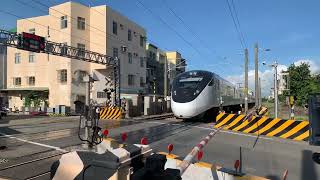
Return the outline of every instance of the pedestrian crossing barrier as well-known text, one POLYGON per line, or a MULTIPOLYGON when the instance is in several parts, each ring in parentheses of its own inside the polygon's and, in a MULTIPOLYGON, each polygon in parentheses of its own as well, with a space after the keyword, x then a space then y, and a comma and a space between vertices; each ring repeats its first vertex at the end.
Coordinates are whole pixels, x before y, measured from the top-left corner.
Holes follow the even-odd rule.
POLYGON ((116 107, 112 106, 113 107, 105 107, 100 109, 100 119, 106 120, 104 119, 116 120, 120 120, 122 117, 122 109, 120 107, 116 107))
MULTIPOLYGON (((255 176, 248 174, 243 173, 239 174, 238 172, 238 174, 233 170, 224 168, 220 166, 205 162, 197 162, 190 164, 190 165, 182 175, 181 177, 182 179, 191 180, 197 180, 201 179, 202 180, 246 180, 244 179, 251 180, 268 180, 268 179, 261 177, 255 176)), ((166 156, 167 161, 166 161, 164 169, 176 169, 182 161, 184 159, 174 154, 163 152, 158 152, 158 154, 161 154, 166 156)))
MULTIPOLYGON (((144 180, 157 178, 158 179, 168 179, 166 178, 181 180, 181 179, 188 180, 241 180, 245 179, 256 180, 267 180, 267 179, 260 177, 244 174, 233 174, 231 170, 205 162, 193 162, 181 175, 178 167, 183 159, 176 155, 169 153, 160 152, 158 153, 153 153, 149 145, 137 144, 122 144, 111 138, 105 137, 104 136, 103 143, 99 144, 100 149, 84 150, 73 151, 62 155, 59 160, 55 161, 52 165, 50 171, 50 178, 54 180, 58 180, 62 179, 66 180, 81 179, 106 179, 111 180, 115 179, 122 180, 144 180)), ((141 141, 145 139, 143 137, 141 141)))
POLYGON ((271 136, 300 141, 307 141, 309 138, 309 121, 298 121, 290 120, 275 118, 269 118, 265 116, 253 116, 250 120, 246 119, 246 115, 240 115, 224 113, 219 113, 216 119, 216 123, 213 128, 219 128, 223 126, 223 130, 229 130, 259 135, 271 136))
POLYGON ((148 145, 134 144, 126 144, 119 148, 108 150, 100 154, 96 152, 92 151, 85 151, 83 150, 70 152, 62 155, 60 159, 52 164, 50 173, 51 175, 51 179, 56 180, 65 179, 63 180, 84 179, 129 179, 132 169, 139 168, 147 156, 151 154, 152 150, 148 145))

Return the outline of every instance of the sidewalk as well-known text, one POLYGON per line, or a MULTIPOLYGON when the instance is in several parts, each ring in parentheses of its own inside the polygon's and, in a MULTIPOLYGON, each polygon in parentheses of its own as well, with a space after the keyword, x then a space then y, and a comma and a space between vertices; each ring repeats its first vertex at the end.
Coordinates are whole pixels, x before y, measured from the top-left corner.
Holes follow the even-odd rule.
POLYGON ((79 117, 77 116, 72 116, 58 117, 40 116, 42 117, 36 116, 32 117, 32 115, 30 118, 18 119, 10 120, 12 119, 5 119, 8 117, 2 117, 2 119, 0 121, 0 127, 10 126, 17 125, 29 124, 44 123, 49 123, 59 121, 64 122, 66 121, 79 120, 79 117))

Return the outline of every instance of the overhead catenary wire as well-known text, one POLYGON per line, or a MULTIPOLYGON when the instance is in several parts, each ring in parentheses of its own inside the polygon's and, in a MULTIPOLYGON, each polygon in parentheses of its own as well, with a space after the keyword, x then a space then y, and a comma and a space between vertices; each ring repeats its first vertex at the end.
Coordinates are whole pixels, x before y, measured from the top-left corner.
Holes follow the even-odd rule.
POLYGON ((216 66, 224 64, 225 65, 232 65, 232 63, 225 57, 218 55, 216 51, 209 48, 206 44, 194 30, 184 21, 182 17, 177 14, 174 9, 170 7, 166 1, 167 0, 162 0, 162 1, 165 6, 169 11, 169 12, 177 18, 186 28, 194 37, 196 39, 210 52, 214 52, 215 55, 220 59, 224 61, 226 61, 226 63, 219 63, 211 64, 211 66, 216 66))
POLYGON ((187 40, 177 31, 165 21, 162 17, 155 13, 149 8, 139 0, 136 0, 137 3, 141 6, 154 17, 158 19, 166 26, 172 31, 180 38, 189 46, 194 50, 201 56, 202 56, 201 52, 191 43, 187 40))
MULTIPOLYGON (((194 37, 195 39, 199 39, 198 40, 208 51, 212 52, 211 49, 206 44, 200 37, 197 32, 196 32, 184 21, 182 17, 177 14, 179 13, 176 13, 174 9, 170 7, 166 1, 167 0, 162 0, 162 1, 165 6, 169 11, 169 12, 177 18, 186 28, 194 37)), ((218 58, 220 58, 224 60, 226 60, 223 57, 216 54, 218 58)), ((216 51, 214 50, 212 51, 216 53, 216 51)))
MULTIPOLYGON (((86 22, 85 21, 85 25, 87 25, 87 26, 100 32, 103 33, 104 36, 102 37, 105 37, 110 36, 109 37, 114 39, 115 40, 116 40, 122 44, 123 45, 125 46, 129 43, 125 41, 120 39, 112 34, 111 34, 96 27, 91 25, 86 22)), ((37 0, 30 0, 44 7, 51 9, 56 12, 62 14, 60 15, 68 16, 72 19, 76 21, 77 21, 77 18, 75 18, 72 16, 68 15, 65 13, 60 11, 45 4, 37 0)), ((93 9, 92 7, 91 9, 93 9)))
MULTIPOLYGON (((230 14, 235 28, 237 33, 238 38, 240 42, 242 49, 246 49, 247 47, 244 39, 243 34, 241 31, 240 27, 240 23, 239 22, 239 26, 236 19, 237 14, 234 14, 233 10, 230 4, 229 0, 226 0, 228 8, 230 14)), ((236 7, 234 6, 233 6, 234 8, 236 7)))
MULTIPOLYGON (((21 19, 25 20, 38 25, 41 26, 46 29, 48 28, 48 26, 37 22, 27 18, 24 18, 20 16, 10 12, 6 11, 0 9, 0 11, 1 13, 10 15, 15 17, 21 19)), ((84 41, 89 42, 96 45, 102 46, 102 44, 97 44, 99 43, 92 42, 79 36, 76 36, 66 32, 50 27, 50 29, 58 32, 63 33, 67 35, 70 35, 72 37, 83 40, 84 41)))
POLYGON ((242 32, 240 23, 238 13, 234 3, 234 0, 231 0, 231 2, 235 15, 238 26, 241 34, 242 39, 246 48, 248 47, 246 42, 244 36, 243 32, 242 32))

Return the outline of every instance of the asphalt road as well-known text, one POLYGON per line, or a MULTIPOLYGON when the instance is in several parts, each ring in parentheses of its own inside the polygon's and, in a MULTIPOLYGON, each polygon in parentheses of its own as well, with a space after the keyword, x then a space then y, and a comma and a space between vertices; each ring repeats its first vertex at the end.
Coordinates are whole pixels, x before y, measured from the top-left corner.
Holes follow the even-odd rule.
MULTIPOLYGON (((53 118, 45 117, 40 118, 24 119, 12 118, 15 120, 8 120, 0 121, 0 145, 4 145, 8 147, 0 152, 0 177, 11 179, 49 179, 48 171, 52 163, 59 158, 62 153, 73 149, 82 143, 77 136, 78 117, 57 117, 53 118)), ((288 180, 320 179, 320 165, 314 163, 311 158, 313 152, 320 152, 320 147, 309 146, 306 142, 299 142, 277 138, 263 137, 259 137, 243 134, 222 131, 217 134, 208 144, 204 149, 204 154, 203 161, 215 164, 229 168, 232 168, 235 160, 239 159, 240 147, 242 152, 243 172, 266 177, 273 179, 279 179, 287 168, 289 170, 288 180)), ((212 130, 212 123, 194 122, 183 122, 172 118, 163 120, 143 120, 101 121, 101 127, 110 129, 110 136, 116 139, 120 139, 119 134, 122 132, 128 132, 128 143, 138 143, 142 137, 147 137, 152 148, 156 151, 166 151, 166 147, 171 142, 174 146, 173 154, 183 157, 204 137, 212 130)))

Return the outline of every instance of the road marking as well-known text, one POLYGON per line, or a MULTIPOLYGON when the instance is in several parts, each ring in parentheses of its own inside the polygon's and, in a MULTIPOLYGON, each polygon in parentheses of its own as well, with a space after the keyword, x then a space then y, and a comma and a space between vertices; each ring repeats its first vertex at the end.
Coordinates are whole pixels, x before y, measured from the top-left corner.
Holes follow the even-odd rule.
MULTIPOLYGON (((235 132, 230 131, 220 130, 221 132, 225 133, 238 135, 243 136, 251 137, 255 138, 258 136, 254 135, 246 134, 235 132)), ((217 130, 215 129, 206 127, 196 126, 188 125, 186 126, 194 127, 199 129, 212 130, 217 130)), ((261 139, 272 140, 274 139, 268 137, 264 137, 260 136, 259 138, 261 139)), ((161 124, 166 124, 168 123, 154 122, 148 122, 146 123, 161 124)), ((182 126, 184 125, 178 124, 169 124, 172 125, 178 125, 182 126)))
POLYGON ((61 152, 69 152, 65 150, 58 147, 45 144, 35 142, 19 138, 15 137, 14 136, 5 134, 0 132, 0 135, 4 136, 8 138, 17 140, 22 142, 26 142, 27 143, 36 145, 49 148, 54 149, 61 152))

